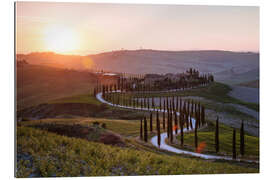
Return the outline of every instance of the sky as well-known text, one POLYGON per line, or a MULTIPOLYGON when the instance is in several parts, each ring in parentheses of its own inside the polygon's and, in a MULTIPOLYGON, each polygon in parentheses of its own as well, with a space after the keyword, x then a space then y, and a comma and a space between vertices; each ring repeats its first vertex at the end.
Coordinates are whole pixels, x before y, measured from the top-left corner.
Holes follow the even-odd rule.
POLYGON ((65 54, 73 54, 84 55, 103 52, 124 49, 132 50, 137 49, 144 49, 167 50, 177 51, 184 50, 215 50, 248 51, 259 52, 259 7, 231 6, 204 6, 170 5, 136 4, 114 4, 82 3, 63 3, 41 2, 16 2, 16 53, 24 53, 50 51, 65 54))

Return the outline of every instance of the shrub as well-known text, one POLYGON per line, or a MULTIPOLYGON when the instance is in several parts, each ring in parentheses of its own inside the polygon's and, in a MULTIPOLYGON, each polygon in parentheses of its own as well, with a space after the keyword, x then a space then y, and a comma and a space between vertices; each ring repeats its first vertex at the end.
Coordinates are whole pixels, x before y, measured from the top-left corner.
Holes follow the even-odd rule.
POLYGON ((106 123, 102 123, 101 127, 105 129, 106 129, 106 123))

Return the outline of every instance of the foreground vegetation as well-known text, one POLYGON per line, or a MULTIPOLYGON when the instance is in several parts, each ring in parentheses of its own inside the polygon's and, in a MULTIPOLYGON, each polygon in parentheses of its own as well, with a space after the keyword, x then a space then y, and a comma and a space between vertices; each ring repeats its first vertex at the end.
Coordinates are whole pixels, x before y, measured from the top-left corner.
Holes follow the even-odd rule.
POLYGON ((16 176, 19 177, 32 177, 39 176, 44 177, 57 176, 95 176, 118 175, 138 175, 161 174, 190 174, 223 173, 253 173, 258 172, 258 169, 243 167, 226 163, 213 162, 196 159, 189 159, 176 156, 159 155, 148 152, 134 150, 126 148, 114 147, 98 143, 90 142, 86 140, 61 136, 55 134, 40 130, 27 127, 18 127, 17 134, 18 162, 16 176))

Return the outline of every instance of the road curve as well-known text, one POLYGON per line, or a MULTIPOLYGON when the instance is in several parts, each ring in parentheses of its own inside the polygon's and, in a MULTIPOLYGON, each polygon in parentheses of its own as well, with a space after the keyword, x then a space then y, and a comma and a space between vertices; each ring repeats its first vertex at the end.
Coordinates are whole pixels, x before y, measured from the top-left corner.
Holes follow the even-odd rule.
MULTIPOLYGON (((249 160, 233 159, 231 158, 233 157, 223 156, 211 155, 198 153, 184 150, 176 148, 167 144, 166 143, 165 141, 167 137, 167 133, 166 132, 161 134, 161 139, 160 146, 158 146, 157 140, 157 136, 155 136, 151 138, 151 142, 154 146, 159 148, 165 150, 179 154, 184 154, 205 159, 222 160, 232 160, 237 161, 259 163, 258 161, 249 160)), ((151 109, 146 108, 128 107, 129 106, 116 105, 109 102, 103 99, 102 94, 102 92, 96 94, 96 98, 101 102, 107 104, 111 106, 129 109, 141 110, 150 111, 156 111, 163 112, 164 110, 149 108, 151 109)), ((193 117, 192 119, 192 125, 194 129, 194 126, 196 121, 193 117)), ((183 132, 187 132, 188 131, 185 127, 183 132)), ((177 116, 179 116, 179 112, 177 112, 177 116)), ((177 131, 180 133, 180 130, 177 131)), ((166 109, 165 112, 167 112, 166 109)), ((175 132, 172 133, 175 134, 175 132)))

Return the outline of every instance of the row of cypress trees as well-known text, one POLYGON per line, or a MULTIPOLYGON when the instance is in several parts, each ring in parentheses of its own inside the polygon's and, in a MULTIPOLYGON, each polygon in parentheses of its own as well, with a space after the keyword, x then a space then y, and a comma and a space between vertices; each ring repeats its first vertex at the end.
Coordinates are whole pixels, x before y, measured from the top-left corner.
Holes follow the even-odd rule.
MULTIPOLYGON (((181 113, 178 117, 176 112, 172 112, 168 111, 167 116, 167 138, 169 139, 170 143, 173 143, 173 129, 177 135, 178 131, 178 127, 180 127, 180 143, 182 147, 184 144, 184 124, 186 124, 186 128, 188 128, 187 122, 185 118, 185 113, 181 113)), ((146 143, 148 140, 148 130, 147 119, 145 115, 141 120, 140 127, 140 139, 145 141, 146 143)), ((243 157, 245 151, 244 130, 244 123, 242 120, 240 131, 240 153, 243 157)), ((161 136, 160 134, 161 132, 160 122, 159 115, 159 111, 156 111, 156 127, 157 139, 157 143, 160 147, 161 136)), ((216 122, 215 139, 215 143, 216 153, 220 152, 219 151, 219 118, 218 116, 216 122)), ((233 159, 236 159, 237 154, 236 153, 236 131, 237 130, 233 129, 232 148, 232 155, 233 159)), ((194 147, 197 148, 198 146, 198 137, 197 130, 199 125, 199 121, 195 121, 194 136, 194 147)), ((149 119, 149 128, 150 132, 153 132, 153 114, 154 113, 150 112, 149 119)), ((162 125, 164 131, 165 129, 165 123, 166 121, 165 112, 162 112, 163 116, 162 120, 163 118, 162 125)), ((197 119, 199 115, 199 113, 198 112, 194 113, 197 114, 197 119)))
POLYGON ((201 85, 206 85, 214 81, 214 79, 213 75, 209 74, 204 74, 200 76, 198 71, 194 70, 190 70, 186 72, 193 72, 190 74, 186 74, 185 76, 181 76, 178 80, 173 83, 171 79, 170 78, 162 80, 157 80, 153 83, 147 83, 146 80, 145 76, 141 74, 128 76, 125 76, 125 73, 123 73, 118 76, 116 76, 117 80, 115 84, 102 84, 98 82, 96 86, 93 91, 94 96, 99 92, 103 92, 103 94, 119 90, 127 92, 147 92, 163 90, 178 89, 184 89, 197 87, 201 85), (167 83, 170 82, 169 84, 167 83))
MULTIPOLYGON (((242 119, 240 130, 240 153, 243 157, 244 156, 245 150, 245 140, 244 135, 245 137, 244 128, 244 123, 242 119)), ((216 153, 218 153, 220 148, 219 141, 219 118, 218 116, 216 121, 215 136, 215 145, 216 153)), ((237 129, 233 128, 232 145, 232 155, 233 159, 236 159, 237 154, 236 151, 236 130, 237 129)))
MULTIPOLYGON (((186 129, 191 129, 195 128, 194 132, 195 134, 195 148, 197 148, 198 144, 197 130, 199 126, 201 126, 205 124, 205 108, 198 103, 199 104, 190 103, 195 107, 194 111, 190 109, 187 110, 187 107, 184 105, 180 105, 178 110, 172 108, 172 100, 170 100, 170 106, 168 106, 166 112, 162 110, 162 127, 164 131, 167 131, 167 136, 171 144, 172 142, 173 144, 173 131, 176 135, 179 131, 177 130, 180 129, 180 142, 183 147, 184 143, 184 127, 188 128, 186 129), (194 116, 196 119, 195 123, 195 127, 194 127, 192 119, 194 116)), ((148 131, 147 124, 147 118, 144 116, 143 120, 141 120, 140 136, 142 140, 143 138, 143 137, 147 136, 148 131), (145 123, 143 127, 142 123, 145 123), (144 126, 144 130, 143 129, 144 126)), ((158 139, 158 144, 160 144, 160 131, 161 131, 159 115, 159 111, 157 109, 156 114, 156 124, 158 139)), ((153 114, 154 113, 150 112, 149 117, 149 128, 150 132, 153 132, 153 114)), ((147 138, 144 138, 144 139, 147 143, 147 138)))
MULTIPOLYGON (((148 140, 148 131, 147 120, 146 116, 145 116, 141 118, 140 123, 140 139, 145 141, 146 143, 148 140)), ((160 126, 159 113, 160 112, 156 111, 156 124, 157 140, 158 146, 160 146, 161 138, 161 130, 160 126)), ((153 118, 152 113, 151 111, 149 120, 150 122, 150 132, 153 132, 153 118)))

